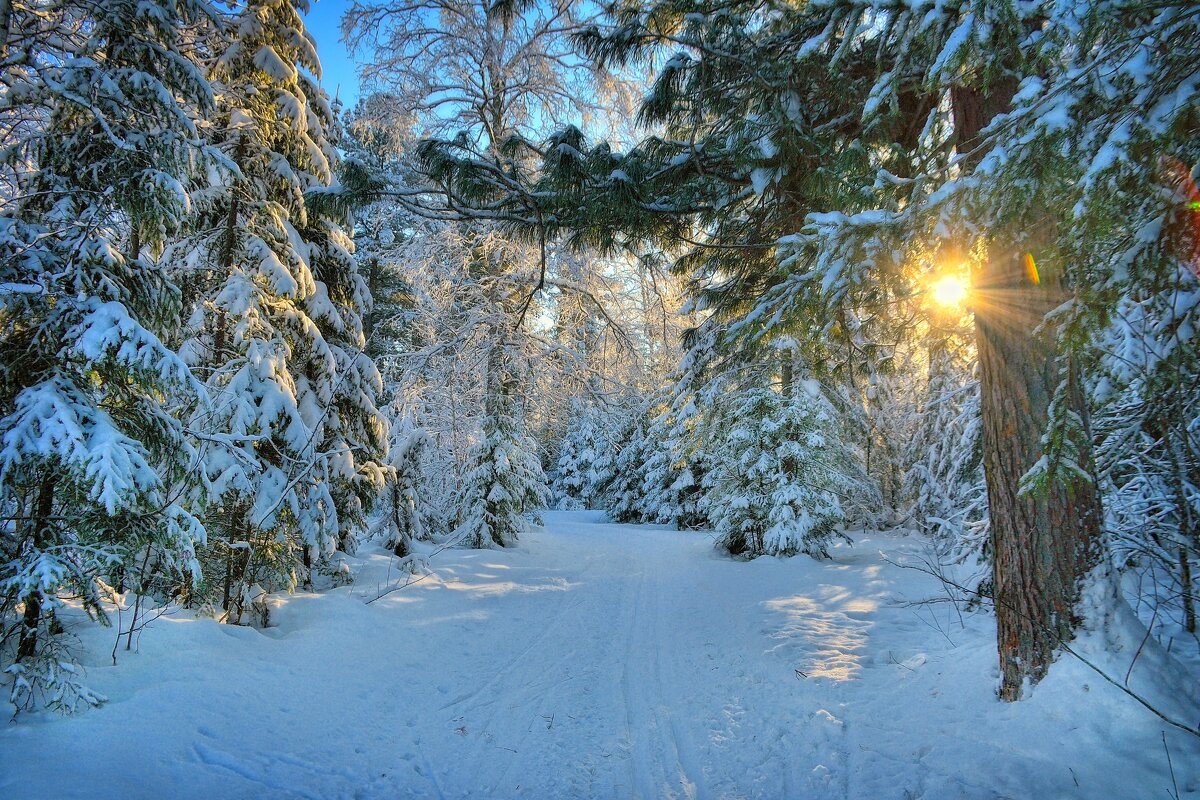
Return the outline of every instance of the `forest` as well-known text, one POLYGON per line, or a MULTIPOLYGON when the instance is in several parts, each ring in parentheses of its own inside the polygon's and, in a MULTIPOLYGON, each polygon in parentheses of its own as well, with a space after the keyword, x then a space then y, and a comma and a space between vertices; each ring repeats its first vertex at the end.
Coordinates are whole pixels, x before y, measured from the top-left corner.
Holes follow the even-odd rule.
POLYGON ((162 797, 180 780, 184 797, 1186 797, 1200 791, 1200 649, 1195 582, 1200 550, 1200 3, 1180 0, 322 0, 324 27, 305 0, 0 0, 0 678, 9 730, 0 733, 0 795, 162 797), (234 745, 294 725, 319 728, 358 703, 371 722, 337 722, 324 756, 304 743, 234 745), (175 727, 159 714, 209 703, 237 710, 175 727), (1045 738, 1074 742, 1055 773, 1028 749, 1045 738), (382 727, 412 752, 382 769, 382 727), (322 75, 326 52, 346 54, 354 76, 322 75), (345 770, 287 776, 288 758, 345 770), (285 712, 276 683, 317 705, 285 712), (135 761, 159 740, 173 766, 135 761), (1115 758, 1132 765, 1122 781, 1103 781, 1115 758), (897 730, 862 732, 890 714, 897 730))

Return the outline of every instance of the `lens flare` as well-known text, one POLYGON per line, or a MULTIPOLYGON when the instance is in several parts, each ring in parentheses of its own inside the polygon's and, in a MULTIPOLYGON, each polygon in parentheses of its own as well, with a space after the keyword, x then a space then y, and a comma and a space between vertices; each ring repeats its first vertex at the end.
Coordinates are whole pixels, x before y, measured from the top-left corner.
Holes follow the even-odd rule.
POLYGON ((968 286, 965 278, 958 275, 945 275, 932 284, 930 291, 932 298, 940 305, 950 308, 960 307, 966 299, 968 294, 968 286))
POLYGON ((1040 283, 1040 278, 1036 262, 1032 253, 1026 252, 1023 257, 1026 274, 1031 283, 1038 286, 1040 283))
POLYGON ((1163 237, 1166 249, 1190 267, 1200 277, 1200 188, 1193 176, 1193 170, 1178 159, 1164 155, 1161 160, 1167 181, 1182 198, 1183 212, 1171 215, 1163 230, 1163 237))

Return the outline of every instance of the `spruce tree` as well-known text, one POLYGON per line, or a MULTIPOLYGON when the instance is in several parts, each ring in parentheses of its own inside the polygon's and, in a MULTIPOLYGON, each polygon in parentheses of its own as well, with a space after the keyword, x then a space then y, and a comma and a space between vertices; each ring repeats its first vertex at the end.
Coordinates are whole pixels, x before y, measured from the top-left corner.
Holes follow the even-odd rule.
MULTIPOLYGON (((101 582, 145 591, 146 575, 134 569, 152 557, 160 570, 199 575, 194 553, 206 534, 193 512, 200 497, 194 477, 197 453, 172 411, 191 408, 204 400, 204 388, 165 343, 181 311, 179 291, 152 259, 151 252, 184 224, 192 212, 196 175, 215 160, 202 144, 192 118, 211 109, 213 97, 206 79, 183 46, 186 31, 216 24, 205 4, 185 2, 111 2, 87 5, 66 4, 44 10, 57 34, 29 50, 26 59, 5 60, 5 113, 34 123, 16 129, 2 156, 16 178, 13 193, 0 202, 0 317, 0 503, 14 523, 0 537, 4 640, 14 641, 13 700, 20 706, 40 700, 63 707, 97 698, 80 688, 49 627, 63 594, 79 598, 87 611, 105 622, 101 582)), ((4 22, 20 33, 32 10, 22 5, 4 22)))
POLYGON ((481 436, 471 453, 470 470, 464 479, 459 499, 459 520, 454 532, 456 539, 474 548, 508 547, 514 545, 530 520, 540 524, 539 510, 548 504, 551 498, 541 466, 531 442, 521 435, 518 421, 511 412, 515 402, 501 390, 492 401, 485 416, 481 436))
POLYGON ((239 9, 210 69, 219 100, 205 132, 236 170, 231 180, 218 177, 201 194, 192 235, 177 243, 167 257, 186 280, 189 321, 182 353, 204 378, 215 403, 192 424, 210 436, 204 460, 215 504, 216 533, 206 554, 208 597, 233 622, 241 619, 250 586, 291 587, 316 556, 332 552, 361 518, 366 497, 381 484, 382 472, 377 463, 387 432, 373 406, 379 375, 362 353, 361 314, 368 300, 350 256, 351 245, 327 202, 310 210, 308 199, 330 185, 336 160, 333 110, 312 77, 321 74, 315 46, 293 2, 254 0, 239 9))
POLYGON ((563 508, 593 509, 598 506, 602 489, 612 478, 614 467, 614 452, 607 435, 603 431, 599 411, 577 401, 572 403, 571 424, 561 442, 552 488, 553 495, 563 508))
POLYGON ((839 536, 844 517, 840 498, 848 493, 850 479, 840 471, 852 461, 840 439, 836 416, 828 402, 814 389, 801 389, 786 396, 766 388, 740 391, 725 401, 722 416, 724 432, 717 443, 719 455, 706 483, 704 506, 721 546, 733 554, 754 557, 760 555, 788 556, 803 552, 814 557, 828 557, 828 544, 839 536))
POLYGON ((394 473, 389 485, 386 509, 384 546, 393 551, 397 557, 406 558, 412 554, 413 541, 425 538, 421 513, 422 497, 423 455, 430 442, 429 436, 423 431, 415 427, 410 417, 406 416, 394 427, 389 455, 389 461, 394 473))
POLYGON ((646 434, 649 427, 645 412, 632 414, 618 439, 617 450, 612 477, 604 487, 604 493, 608 500, 607 510, 615 521, 624 523, 644 521, 644 502, 643 485, 645 481, 645 470, 653 452, 653 444, 646 434))

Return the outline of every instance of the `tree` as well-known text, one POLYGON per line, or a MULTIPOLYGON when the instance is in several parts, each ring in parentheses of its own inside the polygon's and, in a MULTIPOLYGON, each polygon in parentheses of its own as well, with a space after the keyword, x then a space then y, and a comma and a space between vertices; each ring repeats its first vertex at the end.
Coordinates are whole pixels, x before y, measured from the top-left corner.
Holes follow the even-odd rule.
POLYGON ((735 555, 757 556, 762 555, 787 556, 802 552, 814 557, 828 557, 828 543, 842 535, 839 528, 844 519, 841 501, 850 481, 838 470, 852 460, 841 443, 836 418, 831 405, 821 397, 814 383, 784 396, 769 389, 753 388, 738 392, 724 403, 725 409, 718 414, 725 432, 718 443, 717 463, 706 479, 703 504, 719 538, 719 545, 735 555))
POLYGON ((515 543, 519 534, 526 526, 526 514, 533 514, 549 503, 550 497, 541 468, 530 443, 519 435, 517 421, 504 410, 511 407, 506 401, 500 408, 490 408, 486 415, 481 437, 472 454, 471 469, 464 482, 460 500, 459 523, 455 530, 455 537, 475 548, 506 547, 515 543))
POLYGON ((6 123, 15 119, 4 155, 14 191, 0 202, 0 319, 0 502, 11 521, 0 536, 5 645, 16 637, 13 700, 20 706, 42 699, 61 708, 99 699, 81 687, 53 635, 52 615, 66 593, 79 597, 87 611, 103 621, 102 580, 124 587, 126 572, 153 556, 158 570, 198 574, 194 554, 206 533, 194 514, 200 496, 193 475, 197 453, 173 411, 203 404, 205 389, 164 342, 179 318, 180 292, 146 252, 177 231, 188 220, 199 174, 220 159, 202 145, 192 118, 212 107, 211 88, 188 53, 183 52, 184 31, 214 24, 209 7, 196 3, 113 2, 83 6, 70 3, 38 11, 20 3, 5 18, 8 46, 24 48, 25 57, 3 60, 6 123))
POLYGON ((390 482, 387 515, 385 519, 386 528, 385 547, 391 549, 397 557, 406 558, 412 554, 413 541, 424 538, 420 508, 422 484, 422 457, 430 442, 428 435, 413 425, 411 419, 406 417, 400 425, 395 426, 390 451, 390 464, 394 471, 394 479, 390 482))
POLYGON ((572 404, 572 422, 561 442, 552 489, 553 494, 563 507, 589 509, 596 507, 604 486, 612 479, 614 467, 614 452, 608 437, 602 429, 602 421, 597 409, 585 407, 577 402, 572 404))
MULTIPOLYGON (((414 286, 405 268, 411 260, 411 240, 422 233, 422 221, 401 205, 383 198, 355 208, 354 221, 355 261, 371 296, 371 308, 364 318, 364 331, 368 338, 366 351, 385 373, 396 368, 396 357, 415 348, 413 337, 414 286)), ((340 143, 344 156, 341 165, 341 194, 349 194, 352 198, 371 197, 372 191, 393 182, 412 183, 412 168, 404 159, 415 144, 414 115, 405 109, 400 98, 384 93, 373 93, 362 98, 345 119, 345 135, 340 143)))
POLYGON ((688 349, 682 361, 667 404, 653 421, 645 437, 652 445, 643 469, 641 512, 646 521, 673 525, 679 528, 701 528, 708 524, 703 503, 703 490, 712 455, 710 448, 713 432, 707 425, 710 420, 704 400, 717 396, 728 384, 719 373, 714 375, 710 365, 717 358, 716 345, 720 331, 719 326, 710 322, 688 332, 688 349))
POLYGON ((514 133, 534 137, 548 122, 588 107, 582 87, 591 77, 587 64, 575 57, 571 35, 580 27, 579 7, 564 0, 529 5, 503 22, 490 12, 490 5, 480 0, 356 0, 346 11, 342 24, 343 35, 352 46, 370 52, 370 61, 361 66, 366 83, 384 86, 405 110, 421 119, 426 135, 455 135, 464 131, 481 150, 500 163, 502 147, 514 133))
POLYGON ((607 510, 614 520, 624 523, 645 521, 643 486, 646 479, 645 469, 654 451, 653 442, 646 436, 649 425, 646 412, 640 411, 631 415, 623 430, 617 439, 617 454, 611 479, 604 487, 604 493, 609 499, 607 510))
POLYGON ((325 95, 310 76, 321 74, 314 45, 293 3, 254 0, 237 11, 228 41, 218 48, 210 71, 220 99, 205 132, 236 170, 232 180, 217 179, 198 196, 195 226, 164 258, 186 280, 189 321, 182 353, 206 382, 215 404, 192 422, 210 438, 204 461, 219 523, 208 553, 208 597, 221 605, 227 619, 240 621, 246 589, 258 583, 290 587, 311 563, 311 553, 327 554, 347 539, 348 527, 361 520, 363 502, 381 484, 380 458, 387 432, 373 405, 379 376, 364 354, 360 316, 366 304, 365 287, 353 268, 349 242, 329 204, 310 204, 333 181, 335 119, 325 95))
MULTIPOLYGON (((340 187, 317 187, 306 196, 306 224, 299 232, 306 243, 316 291, 305 302, 306 309, 330 350, 335 378, 329 396, 325 398, 320 430, 323 436, 315 445, 322 458, 315 470, 315 479, 328 485, 338 520, 339 549, 352 552, 357 548, 357 534, 366 528, 366 517, 390 476, 385 464, 388 445, 388 422, 377 406, 383 389, 381 374, 369 352, 364 320, 371 313, 373 298, 369 284, 360 273, 354 255, 354 243, 345 231, 354 229, 354 209, 339 208, 338 195, 340 187)), ((331 146, 340 132, 335 117, 323 119, 331 146)), ((318 112, 328 107, 318 103, 318 112)))
POLYGON ((1026 143, 1003 173, 1007 183, 1026 179, 1044 165, 1044 152, 1059 150, 1069 168, 1061 179, 1062 205, 1072 212, 1060 235, 1063 258, 1074 266, 1077 300, 1062 318, 1079 352, 1093 354, 1094 400, 1100 407, 1096 427, 1100 481, 1111 488, 1106 500, 1120 564, 1151 561, 1169 589, 1148 600, 1158 616, 1178 615, 1185 630, 1195 625, 1191 565, 1200 543, 1193 488, 1200 478, 1195 433, 1196 320, 1200 281, 1200 192, 1196 187, 1200 154, 1194 131, 1198 120, 1195 98, 1200 10, 1185 2, 1150 6, 1129 2, 1090 2, 1075 8, 1054 8, 1040 52, 1045 57, 1069 41, 1073 45, 1060 68, 1019 95, 1012 115, 1013 135, 1026 143), (1087 109, 1060 126, 1053 123, 1055 113, 1087 109))

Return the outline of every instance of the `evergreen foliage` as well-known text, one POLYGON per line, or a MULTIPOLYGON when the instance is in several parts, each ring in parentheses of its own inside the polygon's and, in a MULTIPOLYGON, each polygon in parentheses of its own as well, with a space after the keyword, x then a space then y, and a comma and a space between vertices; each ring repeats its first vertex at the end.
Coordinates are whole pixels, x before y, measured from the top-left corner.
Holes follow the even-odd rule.
POLYGON ((113 2, 85 6, 67 4, 46 10, 42 20, 25 4, 13 9, 10 32, 33 39, 26 59, 5 60, 2 112, 11 135, 2 156, 13 186, 0 203, 0 492, 6 519, 0 539, 0 602, 3 613, 3 658, 18 708, 40 702, 66 709, 100 699, 81 686, 55 635, 54 615, 66 594, 78 598, 89 613, 106 622, 105 586, 146 582, 132 571, 153 555, 157 568, 176 574, 196 571, 195 552, 206 532, 195 514, 199 490, 193 478, 198 453, 173 411, 203 404, 206 391, 167 344, 180 312, 180 291, 141 249, 176 233, 192 211, 196 180, 203 169, 220 160, 201 143, 191 115, 211 109, 213 95, 201 71, 182 47, 185 29, 212 23, 210 8, 199 3, 113 2))
POLYGON ((425 432, 415 427, 410 418, 406 417, 393 430, 389 459, 395 475, 389 486, 390 494, 387 505, 385 546, 393 551, 397 557, 406 558, 413 555, 413 542, 425 538, 421 510, 423 503, 422 497, 423 459, 424 451, 430 444, 430 439, 425 432))
POLYGON ((530 521, 540 525, 539 510, 549 504, 551 498, 541 466, 529 441, 521 436, 515 419, 503 409, 495 409, 486 417, 480 440, 472 453, 470 470, 465 477, 459 500, 459 522, 454 532, 455 538, 475 548, 506 547, 513 545, 530 521))
POLYGON ((828 557, 827 545, 837 537, 846 538, 839 528, 844 519, 841 502, 848 480, 838 471, 851 460, 841 443, 833 409, 813 385, 784 396, 769 389, 751 389, 736 393, 726 401, 720 417, 724 423, 719 462, 706 478, 703 504, 721 545, 732 554, 790 556, 801 552, 814 557, 828 557))
POLYGON ((187 237, 174 244, 163 258, 189 287, 183 356, 204 379, 215 402, 191 423, 211 438, 203 459, 222 534, 210 540, 204 597, 236 621, 242 617, 248 592, 259 583, 270 589, 291 587, 312 567, 312 558, 353 546, 353 536, 386 476, 380 460, 386 448, 386 425, 374 404, 381 387, 375 364, 365 356, 361 317, 371 302, 352 258, 353 246, 342 227, 350 221, 323 198, 334 178, 338 126, 326 96, 310 76, 321 74, 315 47, 296 6, 288 2, 251 2, 237 12, 230 36, 216 54, 210 70, 219 101, 205 128, 209 141, 224 154, 235 171, 231 177, 217 176, 198 196, 196 221, 187 237))
POLYGON ((614 521, 625 523, 645 521, 643 486, 646 477, 645 470, 654 449, 653 442, 648 438, 649 422, 645 412, 631 414, 617 439, 615 462, 611 478, 602 488, 608 500, 607 509, 614 521))
POLYGON ((601 499, 604 487, 613 479, 616 454, 607 434, 602 428, 602 419, 597 410, 577 402, 572 404, 571 424, 562 440, 551 490, 560 507, 588 509, 596 508, 601 499))

